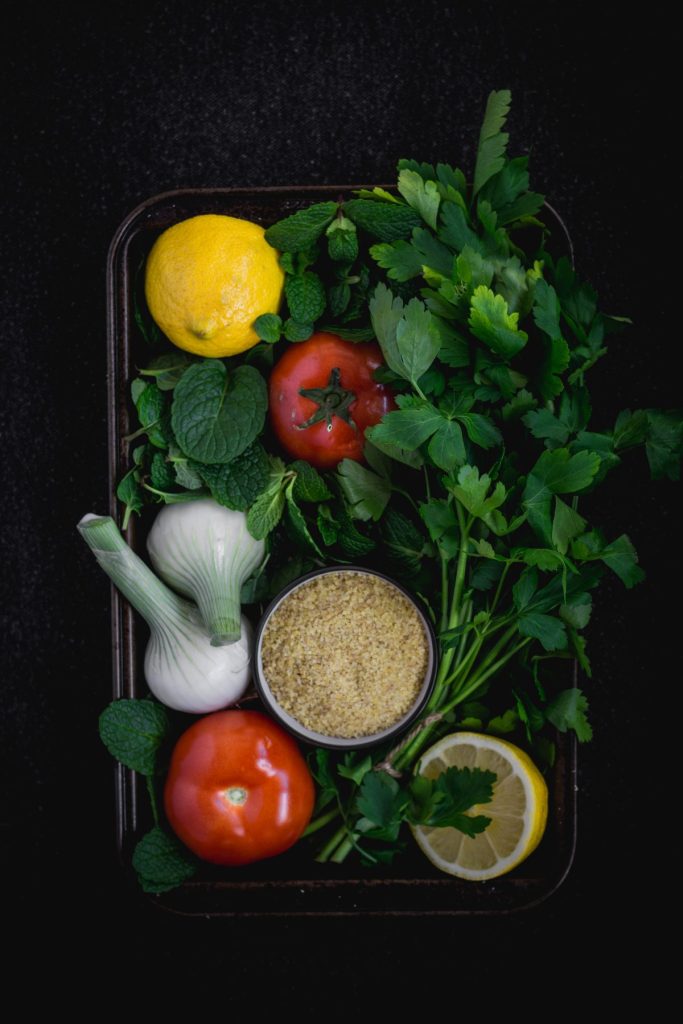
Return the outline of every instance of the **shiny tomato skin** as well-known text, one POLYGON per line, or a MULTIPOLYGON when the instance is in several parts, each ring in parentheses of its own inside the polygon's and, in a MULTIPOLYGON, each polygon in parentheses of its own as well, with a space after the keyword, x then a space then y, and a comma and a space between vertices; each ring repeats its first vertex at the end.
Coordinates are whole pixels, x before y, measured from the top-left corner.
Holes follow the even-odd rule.
POLYGON ((333 468, 344 458, 363 461, 364 429, 378 423, 385 413, 397 408, 389 388, 373 379, 373 371, 384 364, 380 348, 375 342, 353 343, 326 332, 317 332, 304 342, 291 344, 273 368, 269 384, 270 419, 280 444, 293 457, 306 460, 319 469, 333 468), (325 388, 333 369, 339 369, 341 387, 357 396, 348 409, 357 430, 336 415, 332 417, 330 430, 324 420, 303 429, 298 428, 316 412, 316 402, 299 394, 301 389, 325 388))
POLYGON ((282 853, 296 842, 310 821, 315 797, 314 785, 305 761, 294 739, 264 713, 251 711, 228 710, 213 713, 198 720, 181 735, 174 749, 164 791, 164 804, 168 821, 176 835, 200 858, 219 865, 243 865, 282 853))

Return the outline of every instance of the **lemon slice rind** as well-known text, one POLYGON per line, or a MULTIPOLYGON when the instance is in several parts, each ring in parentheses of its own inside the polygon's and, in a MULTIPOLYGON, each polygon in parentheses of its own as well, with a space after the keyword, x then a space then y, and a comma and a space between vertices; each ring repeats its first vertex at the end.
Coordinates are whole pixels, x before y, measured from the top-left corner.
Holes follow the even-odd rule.
MULTIPOLYGON (((488 735, 466 732, 445 736, 425 752, 421 758, 420 769, 423 774, 431 762, 438 758, 444 762, 443 754, 457 745, 469 745, 476 748, 478 761, 480 751, 493 751, 509 763, 513 774, 506 776, 506 783, 512 776, 520 781, 524 796, 524 808, 522 816, 503 811, 500 815, 496 815, 496 785, 491 803, 476 805, 467 812, 472 816, 483 814, 491 818, 491 823, 484 832, 473 838, 464 836, 455 829, 439 829, 422 826, 411 826, 416 841, 429 860, 440 870, 465 880, 480 881, 496 878, 510 871, 524 860, 535 849, 543 835, 547 819, 547 787, 541 773, 526 753, 508 742, 488 735), (496 849, 496 821, 509 823, 515 820, 521 821, 520 833, 512 852, 501 857, 496 849), (469 859, 491 860, 491 850, 495 861, 480 867, 469 867, 459 863, 465 851, 469 859), (455 848, 454 858, 444 857, 435 847, 434 832, 442 833, 435 844, 440 847, 451 845, 455 848)), ((487 768, 485 763, 476 766, 487 768)))

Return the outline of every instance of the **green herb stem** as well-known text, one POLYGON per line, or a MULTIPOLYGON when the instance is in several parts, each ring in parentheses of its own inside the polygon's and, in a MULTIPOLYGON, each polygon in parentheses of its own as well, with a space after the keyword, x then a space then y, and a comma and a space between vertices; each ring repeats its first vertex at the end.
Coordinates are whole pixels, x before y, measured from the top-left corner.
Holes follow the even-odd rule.
POLYGON ((158 806, 154 782, 154 778, 150 773, 145 776, 147 790, 149 795, 154 825, 160 828, 160 822, 158 806))
POLYGON ((331 861, 337 863, 342 863, 348 854, 354 847, 355 845, 352 839, 347 835, 345 839, 341 842, 330 858, 331 861))
POLYGON ((331 810, 321 815, 310 823, 302 834, 302 838, 309 836, 315 833, 340 815, 340 810, 336 807, 331 810))
POLYGON ((324 863, 328 861, 336 849, 347 837, 347 829, 345 824, 342 824, 339 829, 335 832, 316 857, 316 861, 320 863, 324 863))

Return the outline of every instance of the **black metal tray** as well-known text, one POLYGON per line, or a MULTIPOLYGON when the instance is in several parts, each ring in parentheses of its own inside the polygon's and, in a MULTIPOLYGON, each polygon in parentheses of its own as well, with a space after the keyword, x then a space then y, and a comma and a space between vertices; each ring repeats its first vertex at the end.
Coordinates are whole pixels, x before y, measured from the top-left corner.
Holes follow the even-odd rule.
MULTIPOLYGON (((370 869, 351 861, 340 865, 316 863, 305 839, 284 855, 246 867, 217 869, 207 864, 195 878, 169 893, 147 897, 162 909, 190 915, 288 915, 505 914, 537 904, 551 894, 564 880, 573 860, 576 831, 577 754, 573 736, 557 735, 557 758, 549 781, 550 801, 548 826, 540 846, 525 862, 509 874, 490 882, 470 883, 441 873, 429 863, 414 843, 392 866, 370 869)), ((135 321, 133 299, 136 273, 158 234, 175 222, 202 213, 218 213, 247 218, 265 226, 310 203, 349 196, 355 185, 248 189, 186 189, 154 196, 132 211, 115 233, 109 252, 107 278, 108 328, 108 403, 110 514, 121 523, 121 508, 114 495, 116 485, 128 468, 128 445, 124 438, 133 428, 129 383, 144 353, 135 321)), ((147 692, 142 666, 147 630, 142 621, 112 587, 113 699, 144 696, 147 692)), ((115 782, 118 853, 122 864, 136 886, 130 860, 136 841, 152 825, 145 779, 117 764, 115 782)), ((142 554, 143 536, 154 513, 147 509, 138 523, 133 516, 125 535, 128 543, 142 554)), ((564 224, 549 206, 545 218, 554 223, 571 254, 571 245, 564 224)), ((175 724, 180 732, 195 719, 175 712, 175 724)))

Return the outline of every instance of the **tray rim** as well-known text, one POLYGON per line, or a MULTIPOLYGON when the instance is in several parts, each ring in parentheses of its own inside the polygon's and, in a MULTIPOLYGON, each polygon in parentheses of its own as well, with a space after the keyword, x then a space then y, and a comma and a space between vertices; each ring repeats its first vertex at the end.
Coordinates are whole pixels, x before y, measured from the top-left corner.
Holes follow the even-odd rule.
MULTIPOLYGON (((173 188, 148 197, 129 211, 115 230, 107 254, 106 272, 108 475, 109 514, 120 523, 120 515, 115 493, 121 455, 122 435, 119 429, 127 398, 119 385, 126 383, 125 365, 129 359, 128 328, 119 300, 131 282, 124 256, 132 232, 139 230, 154 210, 162 205, 188 199, 282 197, 282 201, 349 193, 370 186, 363 184, 310 184, 302 185, 173 188), (125 342, 123 353, 118 342, 122 333, 125 342)), ((577 843, 578 747, 573 733, 559 737, 564 743, 565 774, 563 816, 567 842, 556 873, 547 878, 548 887, 508 907, 394 909, 361 907, 313 909, 294 907, 266 909, 182 909, 161 897, 137 893, 158 909, 185 917, 296 917, 459 916, 506 916, 535 908, 555 893, 565 881, 573 865, 577 843)), ((111 584, 112 699, 134 696, 131 683, 134 677, 136 615, 111 584)), ((289 890, 367 888, 395 886, 456 887, 461 880, 447 876, 429 879, 411 878, 327 879, 307 879, 241 880, 216 884, 217 889, 248 891, 273 887, 289 890)), ((137 773, 115 762, 116 845, 119 863, 135 886, 132 869, 123 854, 128 833, 134 832, 138 811, 137 773)), ((573 266, 575 253, 566 223, 548 201, 544 203, 564 234, 573 266)), ((135 522, 132 516, 126 532, 126 540, 135 548, 135 522)), ((179 888, 207 887, 212 883, 191 880, 179 888)), ((577 686, 578 666, 575 660, 572 666, 573 683, 577 686)), ((524 881, 502 876, 502 884, 513 882, 524 881)))

